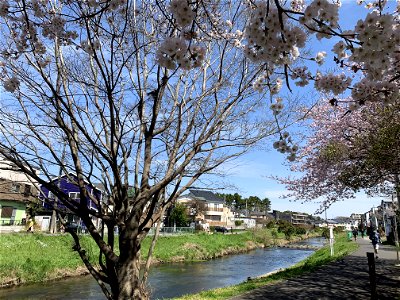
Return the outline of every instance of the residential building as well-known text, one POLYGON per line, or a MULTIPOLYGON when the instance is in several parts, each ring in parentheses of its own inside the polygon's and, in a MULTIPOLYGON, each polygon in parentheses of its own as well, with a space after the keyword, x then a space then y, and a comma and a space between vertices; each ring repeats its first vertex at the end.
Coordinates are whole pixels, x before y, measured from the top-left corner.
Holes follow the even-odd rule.
POLYGON ((315 226, 323 228, 321 227, 338 227, 341 225, 335 220, 328 219, 326 220, 321 220, 317 222, 315 222, 315 226))
MULTIPOLYGON (((5 159, 0 157, 0 226, 22 226, 21 228, 14 228, 14 230, 20 230, 25 224, 27 217, 26 209, 28 203, 37 201, 37 190, 35 187, 35 183, 31 178, 19 171, 17 167, 5 159)), ((7 229, 3 227, 2 230, 3 231, 7 229)))
POLYGON ((215 194, 210 191, 201 190, 195 189, 190 189, 188 195, 183 195, 177 199, 177 203, 182 203, 187 207, 189 215, 192 217, 194 222, 199 223, 207 223, 211 226, 227 226, 229 227, 234 225, 233 218, 233 214, 229 207, 226 206, 224 200, 215 194), (193 205, 196 203, 201 205, 193 205))
POLYGON ((294 225, 306 225, 308 220, 308 214, 303 213, 293 212, 291 215, 291 223, 294 225))
POLYGON ((234 226, 237 228, 245 228, 243 229, 250 228, 255 228, 257 225, 256 219, 248 217, 234 217, 232 220, 234 224, 237 220, 238 221, 242 224, 238 226, 234 226))
MULTIPOLYGON (((255 224, 260 227, 264 226, 266 224, 274 218, 267 212, 257 211, 250 211, 248 214, 248 218, 249 218, 255 221, 255 224)), ((251 226, 252 222, 248 224, 251 226)))
MULTIPOLYGON (((83 226, 80 218, 70 211, 66 206, 59 202, 57 198, 49 189, 44 186, 41 186, 41 193, 39 197, 42 201, 42 205, 48 212, 47 216, 38 216, 36 220, 41 223, 42 230, 46 231, 49 230, 50 222, 48 217, 52 210, 54 205, 57 204, 57 209, 65 214, 65 220, 70 223, 74 223, 80 225, 78 226, 83 226)), ((55 185, 59 187, 61 191, 68 195, 71 201, 76 201, 78 204, 80 201, 80 191, 79 186, 76 184, 77 180, 76 174, 70 173, 68 175, 64 175, 60 177, 57 177, 51 180, 55 185)), ((96 199, 98 203, 102 203, 102 191, 95 186, 88 183, 87 182, 85 186, 88 193, 96 199)), ((97 207, 95 203, 88 196, 87 203, 88 201, 87 207, 96 211, 97 211, 97 207)), ((100 220, 93 216, 92 219, 95 225, 99 225, 100 220)))
POLYGON ((282 212, 274 209, 272 213, 276 221, 283 220, 281 221, 286 221, 291 223, 291 212, 285 211, 287 212, 282 212))
POLYGON ((379 228, 385 233, 387 239, 393 241, 394 241, 394 236, 395 219, 394 217, 398 206, 397 203, 397 196, 396 198, 394 194, 391 199, 382 199, 380 204, 377 209, 376 216, 378 223, 379 228))
POLYGON ((297 226, 311 224, 310 216, 308 214, 299 212, 294 212, 288 211, 282 212, 275 210, 274 210, 272 214, 277 221, 282 220, 289 222, 292 224, 297 226))

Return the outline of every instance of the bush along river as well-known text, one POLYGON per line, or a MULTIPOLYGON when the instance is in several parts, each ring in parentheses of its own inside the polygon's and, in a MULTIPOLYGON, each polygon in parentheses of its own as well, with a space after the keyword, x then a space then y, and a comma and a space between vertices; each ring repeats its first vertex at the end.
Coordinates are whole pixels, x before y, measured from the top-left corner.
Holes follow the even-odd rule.
MULTIPOLYGON (((172 298, 187 294, 199 292, 205 290, 237 284, 244 281, 249 277, 257 277, 273 271, 289 267, 305 259, 312 254, 314 250, 297 248, 274 248, 255 249, 244 254, 228 256, 204 262, 175 263, 153 266, 150 271, 149 282, 152 299, 172 298)), ((90 275, 45 283, 28 285, 4 289, 0 289, 0 299, 9 299, 18 300, 27 299, 31 300, 56 299, 106 299, 97 284, 90 275)), ((306 245, 322 247, 325 242, 325 238, 314 238, 300 242, 301 246, 306 245)))

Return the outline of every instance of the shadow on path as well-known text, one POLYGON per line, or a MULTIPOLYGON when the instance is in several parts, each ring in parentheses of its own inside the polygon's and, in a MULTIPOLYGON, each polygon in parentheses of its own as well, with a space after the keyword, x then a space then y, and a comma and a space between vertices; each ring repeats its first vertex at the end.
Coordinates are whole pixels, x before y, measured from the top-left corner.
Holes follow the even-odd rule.
MULTIPOLYGON (((371 252, 372 247, 369 241, 360 239, 359 243, 360 247, 356 252, 340 260, 321 267, 315 271, 293 278, 276 283, 267 285, 242 295, 232 298, 232 300, 288 299, 371 299, 371 295, 369 283, 368 263, 367 259, 366 252, 371 252)), ((381 250, 380 254, 383 258, 379 258, 375 264, 377 280, 377 299, 400 299, 400 266, 396 264, 396 252, 394 248, 385 246, 385 250, 381 250)))

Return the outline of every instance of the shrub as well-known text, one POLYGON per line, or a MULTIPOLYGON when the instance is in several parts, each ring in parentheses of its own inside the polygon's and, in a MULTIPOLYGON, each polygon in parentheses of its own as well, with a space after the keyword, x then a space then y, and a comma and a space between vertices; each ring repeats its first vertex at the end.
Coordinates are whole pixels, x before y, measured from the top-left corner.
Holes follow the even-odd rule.
POLYGON ((288 221, 280 220, 279 220, 277 224, 278 224, 278 232, 282 232, 284 233, 286 231, 287 227, 293 226, 288 221))
POLYGON ((334 227, 333 231, 337 234, 342 232, 345 231, 345 227, 341 226, 337 226, 339 227, 334 227))
POLYGON ((286 239, 290 239, 292 235, 296 233, 296 228, 294 226, 290 225, 284 228, 283 232, 285 235, 286 239))
POLYGON ((301 227, 295 227, 295 233, 300 235, 308 233, 307 232, 307 230, 305 228, 301 227))
POLYGON ((243 224, 243 220, 235 220, 235 226, 241 226, 243 224))
POLYGON ((276 224, 275 221, 271 220, 273 221, 269 221, 266 225, 267 228, 269 229, 274 228, 276 224))
POLYGON ((323 228, 322 233, 321 235, 323 235, 321 236, 327 239, 329 239, 330 235, 329 230, 329 228, 325 228, 327 227, 323 228))

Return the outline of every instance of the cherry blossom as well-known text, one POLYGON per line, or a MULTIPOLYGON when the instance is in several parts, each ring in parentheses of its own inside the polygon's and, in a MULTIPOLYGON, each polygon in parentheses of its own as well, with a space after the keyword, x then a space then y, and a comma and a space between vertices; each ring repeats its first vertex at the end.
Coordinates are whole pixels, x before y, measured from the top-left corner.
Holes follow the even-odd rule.
POLYGON ((377 189, 385 187, 389 183, 396 185, 397 168, 400 159, 398 150, 400 146, 398 136, 399 104, 389 104, 385 107, 378 103, 369 103, 360 108, 358 103, 347 98, 348 108, 353 113, 347 113, 346 108, 339 106, 333 107, 327 102, 317 105, 309 114, 310 119, 309 126, 310 131, 305 142, 300 149, 298 155, 299 159, 291 167, 293 171, 302 172, 298 177, 290 176, 286 178, 276 178, 280 183, 285 184, 290 193, 286 196, 301 200, 310 201, 324 199, 324 205, 328 206, 334 202, 347 199, 354 196, 355 192, 362 189, 373 194, 377 189), (356 111, 352 106, 358 106, 356 111), (375 128, 378 123, 380 128, 375 128))
POLYGON ((3 84, 5 90, 12 93, 13 92, 14 92, 19 88, 20 84, 20 82, 18 78, 14 76, 4 81, 3 84))

